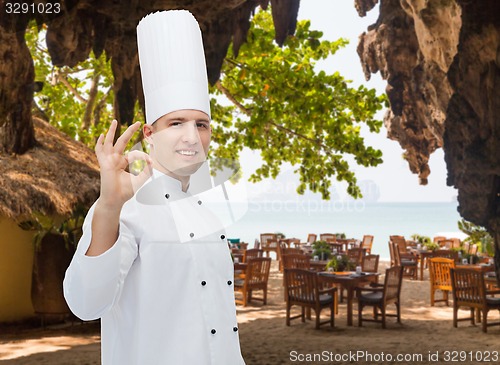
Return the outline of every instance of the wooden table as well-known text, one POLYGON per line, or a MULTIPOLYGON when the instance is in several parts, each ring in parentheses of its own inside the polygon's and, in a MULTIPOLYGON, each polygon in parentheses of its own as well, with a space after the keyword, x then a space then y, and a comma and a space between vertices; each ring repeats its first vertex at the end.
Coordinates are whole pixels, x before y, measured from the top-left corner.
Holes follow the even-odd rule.
POLYGON ((465 264, 458 264, 457 263, 456 268, 464 269, 468 269, 480 271, 485 273, 495 271, 494 265, 469 264, 463 265, 465 264))
POLYGON ((411 251, 411 253, 415 255, 419 258, 420 272, 420 280, 423 280, 423 274, 424 270, 427 260, 433 256, 433 251, 431 250, 425 250, 413 248, 409 250, 411 251))
POLYGON ((311 270, 319 272, 325 271, 326 270, 326 266, 329 261, 327 260, 310 260, 310 266, 311 270))
POLYGON ((329 283, 339 284, 347 290, 347 325, 352 327, 353 323, 353 304, 354 294, 355 288, 362 284, 372 282, 376 282, 379 275, 379 273, 364 273, 364 275, 356 275, 355 272, 320 272, 319 276, 322 281, 329 283))

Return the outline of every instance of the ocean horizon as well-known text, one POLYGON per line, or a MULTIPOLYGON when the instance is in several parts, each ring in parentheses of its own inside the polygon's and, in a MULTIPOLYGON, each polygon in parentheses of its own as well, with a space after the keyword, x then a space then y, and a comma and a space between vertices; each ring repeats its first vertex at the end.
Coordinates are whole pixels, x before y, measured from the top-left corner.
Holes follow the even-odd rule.
POLYGON ((363 235, 374 235, 374 240, 372 252, 380 255, 382 259, 389 259, 388 241, 390 235, 403 235, 408 239, 411 235, 416 234, 432 237, 441 232, 460 232, 457 223, 461 218, 457 210, 458 202, 365 202, 361 200, 336 201, 289 201, 272 200, 268 201, 253 201, 249 202, 244 214, 233 224, 227 226, 226 231, 229 238, 237 238, 253 247, 255 239, 259 239, 261 233, 282 233, 288 238, 299 238, 303 243, 310 232, 318 235, 322 233, 345 233, 347 238, 362 239, 363 235))

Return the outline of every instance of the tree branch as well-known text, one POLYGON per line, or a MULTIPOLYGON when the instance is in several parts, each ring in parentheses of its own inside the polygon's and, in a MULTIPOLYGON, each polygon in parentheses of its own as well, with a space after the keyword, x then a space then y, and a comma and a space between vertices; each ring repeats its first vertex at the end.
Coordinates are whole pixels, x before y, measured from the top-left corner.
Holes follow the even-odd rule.
POLYGON ((92 112, 96 103, 96 101, 98 90, 100 76, 99 72, 95 72, 95 73, 92 79, 90 88, 89 93, 88 102, 87 102, 83 118, 82 125, 83 129, 88 130, 90 126, 91 122, 91 118, 92 112))
POLYGON ((79 101, 83 103, 87 103, 87 100, 81 96, 79 92, 71 85, 62 73, 57 70, 56 69, 55 74, 55 75, 58 81, 59 81, 68 88, 68 89, 79 101))
POLYGON ((216 85, 217 89, 222 92, 225 96, 247 116, 251 116, 251 110, 247 109, 244 105, 237 101, 235 97, 230 93, 230 91, 225 88, 220 81, 219 79, 216 83, 216 85))

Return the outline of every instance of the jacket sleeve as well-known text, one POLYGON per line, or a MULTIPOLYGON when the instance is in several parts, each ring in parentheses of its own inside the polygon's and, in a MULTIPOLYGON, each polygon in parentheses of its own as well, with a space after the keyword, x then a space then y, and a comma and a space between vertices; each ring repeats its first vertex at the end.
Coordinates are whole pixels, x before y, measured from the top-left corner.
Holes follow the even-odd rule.
POLYGON ((132 264, 137 256, 138 248, 136 240, 130 229, 121 217, 120 219, 119 236, 116 242, 110 249, 98 256, 86 256, 85 254, 90 244, 92 236, 92 231, 91 227, 95 204, 89 211, 85 219, 83 227, 83 234, 79 242, 74 256, 66 272, 63 284, 64 295, 69 307, 74 314, 83 320, 93 320, 101 317, 110 309, 120 296, 126 276, 132 264))

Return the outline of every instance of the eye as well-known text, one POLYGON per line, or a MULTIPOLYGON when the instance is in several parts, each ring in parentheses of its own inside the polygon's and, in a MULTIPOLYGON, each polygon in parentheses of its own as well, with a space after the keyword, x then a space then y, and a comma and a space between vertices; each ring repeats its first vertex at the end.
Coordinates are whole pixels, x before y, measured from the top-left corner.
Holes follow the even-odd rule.
POLYGON ((196 123, 198 128, 209 129, 209 123, 205 121, 199 121, 196 123))
POLYGON ((174 120, 169 123, 169 127, 174 127, 183 125, 182 124, 182 122, 177 120, 174 120))

